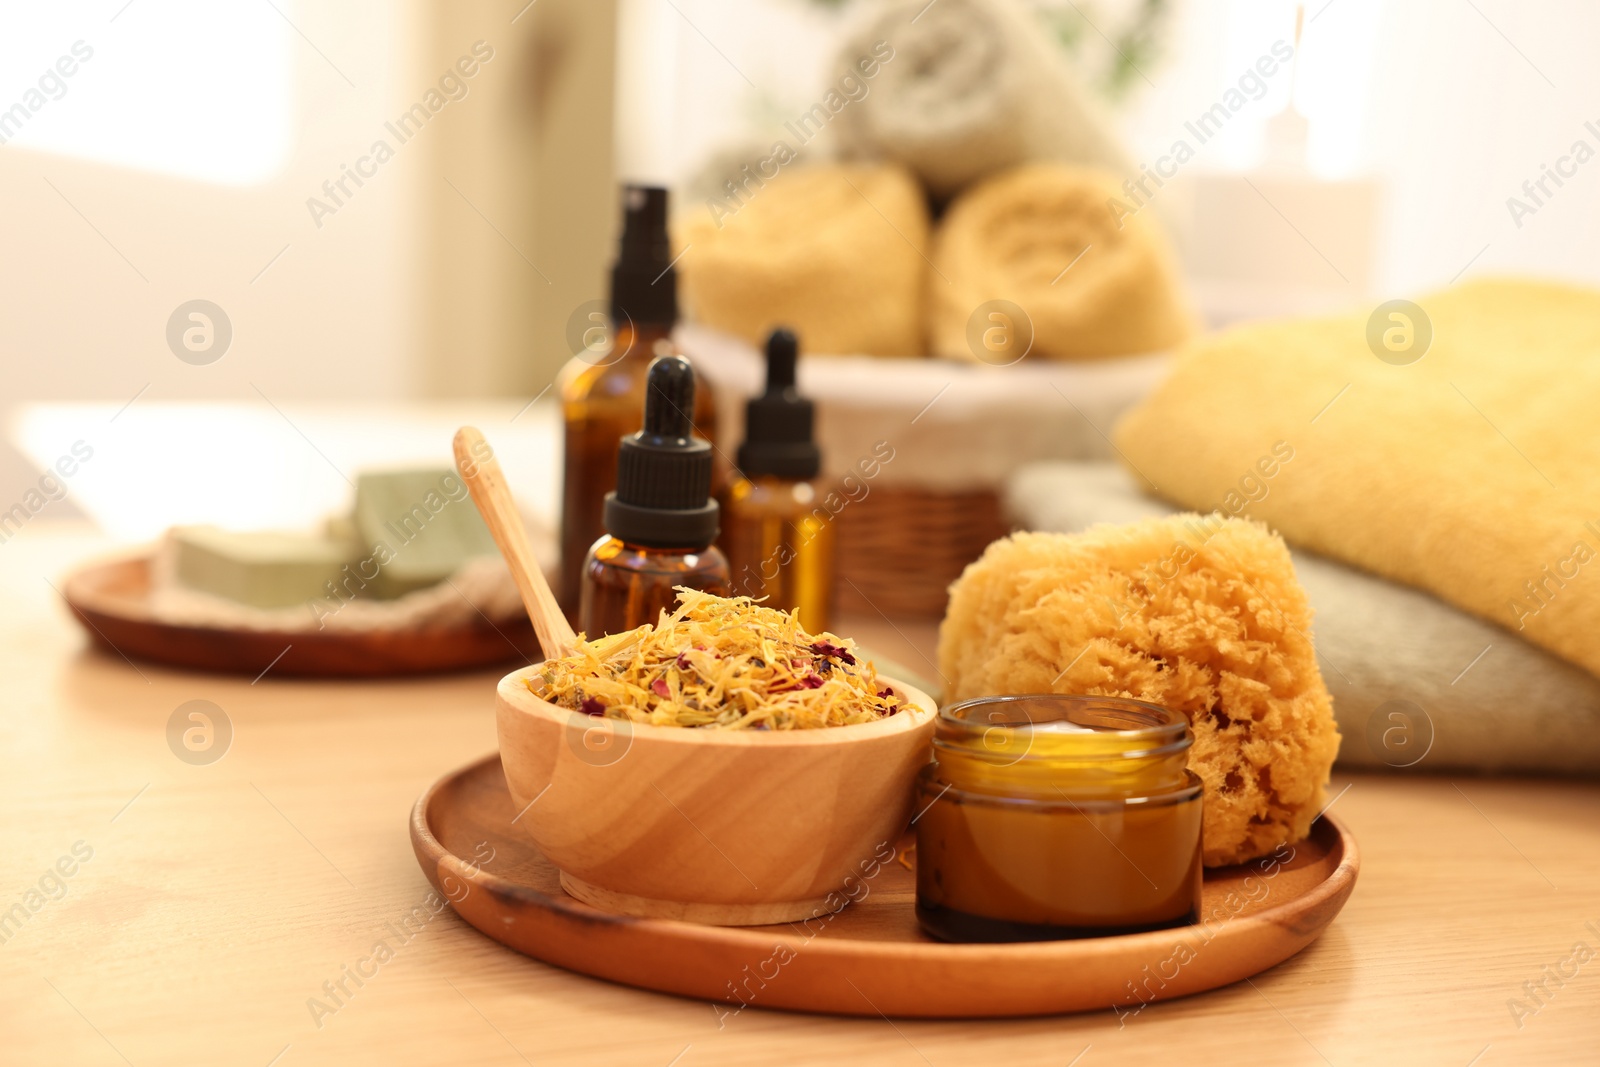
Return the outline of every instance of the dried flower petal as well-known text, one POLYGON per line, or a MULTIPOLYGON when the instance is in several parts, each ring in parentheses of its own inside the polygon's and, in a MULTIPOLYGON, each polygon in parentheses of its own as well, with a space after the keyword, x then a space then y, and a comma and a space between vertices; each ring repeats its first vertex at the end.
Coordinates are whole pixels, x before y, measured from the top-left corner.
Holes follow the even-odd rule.
POLYGON ((856 665, 856 659, 850 650, 842 646, 834 644, 825 639, 818 639, 811 644, 811 649, 819 655, 836 658, 848 665, 856 665))
POLYGON ((590 714, 664 726, 780 730, 823 727, 873 721, 898 710, 898 704, 885 710, 883 697, 888 694, 871 664, 859 665, 851 644, 830 634, 816 636, 806 632, 792 613, 769 608, 746 597, 725 598, 681 587, 676 610, 662 613, 658 623, 593 640, 581 635, 573 655, 548 663, 540 677, 527 680, 530 689, 552 703, 590 714))

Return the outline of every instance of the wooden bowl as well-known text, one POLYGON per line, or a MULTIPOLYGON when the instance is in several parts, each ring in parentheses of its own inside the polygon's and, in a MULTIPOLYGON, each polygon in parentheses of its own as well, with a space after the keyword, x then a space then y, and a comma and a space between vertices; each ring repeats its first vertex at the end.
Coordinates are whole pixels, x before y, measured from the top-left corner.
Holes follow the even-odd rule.
POLYGON ((504 676, 497 689, 497 729, 505 778, 517 812, 513 821, 561 872, 562 887, 573 897, 607 911, 640 917, 680 919, 718 925, 759 925, 805 919, 838 911, 865 887, 861 877, 890 858, 909 817, 915 773, 929 760, 936 705, 924 692, 885 678, 907 704, 905 710, 876 722, 810 730, 758 732, 694 730, 588 717, 536 698, 524 681, 541 669, 531 666, 504 676))

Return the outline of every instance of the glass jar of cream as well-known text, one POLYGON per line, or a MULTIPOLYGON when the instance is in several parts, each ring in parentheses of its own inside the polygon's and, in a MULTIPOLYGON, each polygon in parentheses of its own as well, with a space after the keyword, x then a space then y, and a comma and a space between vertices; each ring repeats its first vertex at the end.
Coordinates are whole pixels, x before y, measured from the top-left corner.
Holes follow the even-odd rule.
POLYGON ((1124 698, 1059 695, 983 697, 941 709, 935 729, 934 760, 919 774, 917 810, 917 915, 925 933, 942 940, 977 942, 1025 941, 1100 936, 1196 923, 1200 906, 1202 782, 1186 765, 1193 737, 1184 715, 1156 705, 1124 698))

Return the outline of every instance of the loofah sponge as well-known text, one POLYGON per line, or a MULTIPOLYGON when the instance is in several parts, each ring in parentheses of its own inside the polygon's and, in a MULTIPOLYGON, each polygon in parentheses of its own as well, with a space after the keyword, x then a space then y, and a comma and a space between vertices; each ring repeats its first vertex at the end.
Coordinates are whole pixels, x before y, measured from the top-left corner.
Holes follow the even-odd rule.
POLYGON ((1147 700, 1186 713, 1195 735, 1189 765, 1206 784, 1203 855, 1207 867, 1244 862, 1304 838, 1321 806, 1340 739, 1310 638, 1310 610, 1282 539, 1252 521, 1189 514, 1119 526, 1099 525, 1077 535, 1021 533, 995 543, 954 583, 939 640, 940 665, 950 702, 985 695, 1059 692, 1124 696, 1147 700))
POLYGON ((923 194, 906 170, 891 166, 793 165, 751 190, 735 213, 715 215, 695 209, 678 218, 674 236, 681 253, 679 289, 689 317, 759 345, 774 326, 794 328, 809 351, 837 354, 922 355, 921 311, 929 221, 923 194))
POLYGON ((1035 164, 1008 171, 981 183, 955 201, 941 223, 933 255, 936 274, 930 285, 932 345, 937 356, 978 359, 968 327, 977 308, 989 301, 1006 300, 1021 308, 1033 325, 1032 356, 1056 359, 1078 359, 1166 351, 1184 342, 1194 329, 1165 238, 1150 212, 1126 215, 1109 205, 1126 196, 1114 178, 1103 172, 1060 164, 1035 164))

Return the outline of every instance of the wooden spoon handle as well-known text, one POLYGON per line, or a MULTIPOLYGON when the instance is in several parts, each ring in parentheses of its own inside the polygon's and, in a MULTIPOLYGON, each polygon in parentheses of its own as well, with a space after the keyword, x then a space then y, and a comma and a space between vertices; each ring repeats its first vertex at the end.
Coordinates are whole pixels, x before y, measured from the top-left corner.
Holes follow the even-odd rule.
POLYGON ((456 433, 453 444, 456 466, 492 536, 508 565, 547 660, 570 655, 576 646, 576 636, 559 607, 533 554, 520 513, 507 486, 499 462, 479 429, 467 425, 456 433))

